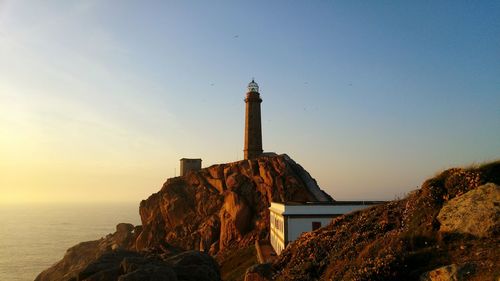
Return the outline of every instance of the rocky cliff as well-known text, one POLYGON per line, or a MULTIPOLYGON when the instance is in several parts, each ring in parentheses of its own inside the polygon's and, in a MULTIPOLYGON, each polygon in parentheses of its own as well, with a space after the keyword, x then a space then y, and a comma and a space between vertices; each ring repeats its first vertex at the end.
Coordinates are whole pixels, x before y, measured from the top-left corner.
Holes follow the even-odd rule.
MULTIPOLYGON (((450 169, 423 183, 422 188, 411 193, 406 198, 345 215, 335 219, 331 224, 318 230, 303 235, 285 249, 274 264, 274 279, 279 280, 497 280, 500 276, 500 239, 499 235, 500 223, 500 161, 478 167, 465 169, 450 169)), ((254 280, 270 280, 264 278, 254 280)))
POLYGON ((273 156, 262 156, 258 158, 213 166, 197 171, 193 171, 184 176, 167 180, 162 189, 141 202, 140 207, 142 230, 137 239, 136 246, 138 250, 166 245, 203 251, 214 255, 229 248, 236 246, 240 247, 252 244, 255 238, 262 238, 268 236, 269 226, 269 207, 271 201, 329 201, 334 200, 319 188, 314 179, 299 165, 286 155, 277 155, 273 156))

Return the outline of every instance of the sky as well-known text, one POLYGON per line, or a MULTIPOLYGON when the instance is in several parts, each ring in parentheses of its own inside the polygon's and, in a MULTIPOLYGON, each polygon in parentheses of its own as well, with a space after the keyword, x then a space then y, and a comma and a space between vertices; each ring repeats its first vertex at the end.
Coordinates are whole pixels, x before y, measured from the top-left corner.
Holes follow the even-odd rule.
POLYGON ((37 202, 84 202, 95 201, 138 202, 159 190, 167 178, 178 175, 179 158, 203 158, 203 167, 243 159, 244 99, 247 84, 254 78, 260 85, 264 150, 287 154, 309 171, 321 187, 337 200, 388 200, 402 197, 442 169, 500 159, 500 1, 187 1, 48 1, 0 0, 0 203, 37 202))

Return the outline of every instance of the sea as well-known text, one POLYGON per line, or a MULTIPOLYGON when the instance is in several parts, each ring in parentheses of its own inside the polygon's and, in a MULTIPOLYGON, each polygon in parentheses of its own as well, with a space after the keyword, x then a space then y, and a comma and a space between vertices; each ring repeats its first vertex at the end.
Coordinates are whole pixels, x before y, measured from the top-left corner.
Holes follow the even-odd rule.
POLYGON ((139 202, 132 203, 105 203, 49 204, 36 204, 0 205, 0 281, 23 281, 34 280, 39 273, 58 261, 62 258, 68 248, 80 242, 99 239, 116 230, 116 224, 123 222, 131 223, 135 225, 140 224, 139 209, 139 202))

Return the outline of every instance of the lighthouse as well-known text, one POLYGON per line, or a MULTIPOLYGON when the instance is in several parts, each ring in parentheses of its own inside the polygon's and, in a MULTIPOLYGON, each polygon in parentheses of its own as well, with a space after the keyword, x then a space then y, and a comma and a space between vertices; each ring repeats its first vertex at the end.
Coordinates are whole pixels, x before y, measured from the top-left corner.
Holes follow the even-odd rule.
POLYGON ((245 119, 245 127, 244 150, 244 159, 252 159, 257 157, 263 153, 262 144, 261 114, 261 107, 260 105, 262 101, 260 97, 259 88, 258 84, 253 80, 248 84, 246 96, 245 101, 246 106, 245 119))

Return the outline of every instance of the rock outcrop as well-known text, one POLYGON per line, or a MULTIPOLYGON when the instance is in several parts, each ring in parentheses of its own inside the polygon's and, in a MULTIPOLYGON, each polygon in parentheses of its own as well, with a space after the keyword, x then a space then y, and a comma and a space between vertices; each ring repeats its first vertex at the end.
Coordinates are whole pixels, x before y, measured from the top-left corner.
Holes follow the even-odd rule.
POLYGON ((151 251, 134 251, 134 233, 136 229, 130 224, 117 224, 117 232, 99 240, 81 243, 69 249, 63 259, 48 269, 39 274, 35 281, 141 281, 146 280, 169 281, 217 281, 221 280, 218 266, 215 260, 207 254, 197 251, 190 251, 180 252, 175 249, 167 249, 151 251))
POLYGON ((145 254, 129 251, 118 250, 116 251, 107 252, 91 263, 78 273, 75 280, 88 281, 142 281, 146 280, 165 281, 221 281, 220 275, 216 261, 207 254, 197 251, 189 251, 174 255, 169 257, 164 255, 150 254, 152 253, 145 254))
POLYGON ((454 233, 474 235, 480 237, 492 237, 500 233, 500 186, 490 183, 477 188, 468 192, 461 196, 457 197, 445 202, 437 217, 440 223, 440 227, 439 231, 445 233, 454 233))
POLYGON ((140 227, 135 227, 131 224, 121 223, 116 226, 116 232, 98 240, 83 242, 76 245, 68 249, 63 259, 38 275, 35 281, 45 281, 70 280, 91 263, 104 254, 109 252, 123 250, 129 250, 134 249, 138 231, 140 231, 140 227))
POLYGON ((273 276, 273 271, 271 265, 272 264, 258 264, 248 268, 245 274, 244 281, 271 281, 273 276))
POLYGON ((421 281, 459 281, 464 280, 460 271, 460 268, 455 264, 451 264, 453 265, 444 266, 425 273, 421 275, 420 280, 421 281))
POLYGON ((286 155, 277 155, 273 156, 264 156, 254 159, 212 166, 198 171, 191 171, 187 175, 167 180, 162 189, 140 203, 140 213, 143 227, 136 244, 138 250, 165 245, 171 245, 184 249, 193 249, 207 252, 213 255, 232 247, 250 245, 256 237, 267 237, 269 229, 269 207, 271 201, 333 201, 331 197, 321 190, 316 183, 305 170, 286 155))
POLYGON ((313 232, 305 233, 285 249, 274 263, 274 279, 279 280, 417 280, 421 278, 437 278, 447 272, 450 278, 464 278, 458 280, 496 280, 500 275, 498 264, 500 264, 500 241, 497 224, 498 220, 498 184, 500 184, 500 161, 474 168, 464 169, 450 169, 425 182, 420 189, 413 192, 404 199, 387 203, 338 217, 329 225, 313 232), (443 267, 452 264, 464 270, 459 272, 443 267))

